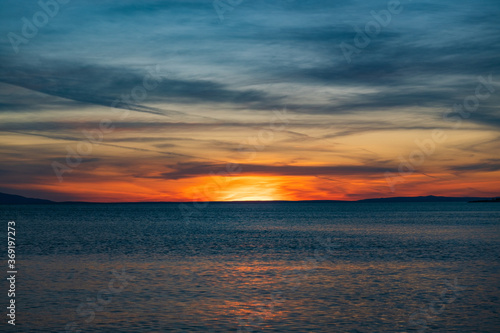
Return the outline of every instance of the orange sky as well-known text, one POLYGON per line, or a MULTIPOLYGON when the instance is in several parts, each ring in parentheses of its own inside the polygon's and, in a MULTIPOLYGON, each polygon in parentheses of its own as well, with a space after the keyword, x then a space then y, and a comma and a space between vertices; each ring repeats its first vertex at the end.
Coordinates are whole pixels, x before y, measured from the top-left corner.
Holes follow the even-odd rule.
POLYGON ((491 197, 500 195, 500 80, 496 75, 500 72, 497 3, 483 3, 480 7, 452 0, 432 9, 411 2, 387 24, 379 27, 369 14, 385 9, 371 2, 291 1, 262 3, 249 1, 219 18, 211 3, 176 1, 155 4, 110 2, 97 6, 89 2, 73 1, 29 38, 23 37, 22 17, 31 17, 41 9, 38 3, 12 3, 0 12, 0 53, 0 192, 59 201, 77 200, 107 202, 135 201, 250 200, 355 200, 367 198, 429 195, 491 197), (371 27, 363 39, 357 27, 371 27), (428 22, 439 22, 438 30, 428 22))
MULTIPOLYGON (((105 108, 95 108, 88 118, 69 119, 60 123, 60 112, 52 111, 37 114, 39 130, 21 131, 7 131, 0 134, 3 157, 2 192, 52 199, 57 201, 78 200, 103 202, 144 201, 228 201, 251 200, 354 200, 379 197, 428 195, 492 197, 498 195, 500 171, 480 163, 495 159, 496 133, 477 126, 456 129, 445 122, 436 122, 443 130, 441 137, 433 136, 433 128, 407 130, 395 128, 370 129, 343 135, 345 127, 340 124, 352 121, 349 117, 313 117, 294 114, 284 108, 279 111, 285 118, 276 121, 276 110, 258 115, 248 115, 244 120, 251 125, 241 125, 242 120, 231 119, 231 114, 221 115, 225 120, 200 120, 198 115, 192 115, 192 121, 175 126, 175 118, 167 122, 160 116, 141 116, 140 123, 131 115, 129 124, 117 115, 109 124, 112 130, 101 127, 94 119, 104 118, 108 113, 105 108), (58 129, 44 129, 45 123, 58 129), (415 169, 409 173, 408 166, 415 169), (322 125, 329 118, 328 124, 322 125)), ((20 117, 14 113, 2 117, 19 127, 20 117)))

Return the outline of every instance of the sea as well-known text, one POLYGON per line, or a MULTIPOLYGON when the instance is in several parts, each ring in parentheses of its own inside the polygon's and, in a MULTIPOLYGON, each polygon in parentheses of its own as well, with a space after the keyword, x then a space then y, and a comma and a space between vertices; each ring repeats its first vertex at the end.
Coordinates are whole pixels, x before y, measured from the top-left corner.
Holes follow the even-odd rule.
POLYGON ((4 276, 1 286, 2 332, 356 332, 500 332, 500 203, 346 203, 324 202, 249 202, 245 203, 188 203, 0 205, 4 276), (8 274, 7 234, 9 221, 15 221, 15 274, 8 274), (9 323, 9 301, 15 299, 15 326, 9 323), (12 280, 8 278, 15 275, 15 297, 7 296, 12 280))

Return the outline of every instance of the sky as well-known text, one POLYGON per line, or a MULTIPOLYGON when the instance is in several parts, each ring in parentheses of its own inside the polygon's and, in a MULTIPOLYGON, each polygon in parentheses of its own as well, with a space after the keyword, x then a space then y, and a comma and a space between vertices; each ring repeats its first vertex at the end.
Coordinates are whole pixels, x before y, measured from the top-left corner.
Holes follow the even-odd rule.
POLYGON ((329 200, 352 200, 381 197, 430 195, 491 197, 499 195, 500 181, 500 32, 500 3, 496 0, 389 1, 273 0, 83 1, 69 0, 13 1, 2 1, 0 13, 0 192, 61 201, 76 200, 105 202, 140 201, 329 200))

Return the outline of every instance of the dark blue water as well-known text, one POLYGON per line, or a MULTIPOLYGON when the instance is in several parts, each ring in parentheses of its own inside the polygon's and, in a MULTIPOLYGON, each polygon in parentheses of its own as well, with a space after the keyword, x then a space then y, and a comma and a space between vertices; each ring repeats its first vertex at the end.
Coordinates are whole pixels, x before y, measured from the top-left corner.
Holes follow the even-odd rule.
MULTIPOLYGON (((187 332, 500 332, 500 204, 438 203, 408 203, 386 204, 364 203, 219 203, 195 209, 187 220, 176 204, 31 205, 1 206, 2 238, 6 239, 7 221, 16 220, 18 274, 16 295, 17 313, 15 330, 2 323, 4 331, 33 332, 187 332)), ((7 285, 4 280, 2 296, 7 307, 7 285)), ((6 240, 4 247, 6 264, 6 240)))

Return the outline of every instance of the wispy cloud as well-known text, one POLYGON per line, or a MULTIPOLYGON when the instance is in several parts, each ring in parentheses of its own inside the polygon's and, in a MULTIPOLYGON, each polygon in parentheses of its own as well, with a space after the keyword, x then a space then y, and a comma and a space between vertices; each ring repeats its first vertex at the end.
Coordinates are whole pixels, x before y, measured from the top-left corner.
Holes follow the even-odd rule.
MULTIPOLYGON (((40 8, 37 3, 6 0, 0 13, 0 150, 5 158, 0 164, 0 184, 38 184, 53 195, 57 182, 50 167, 51 160, 65 160, 68 146, 86 139, 82 131, 96 129, 102 119, 112 119, 115 130, 107 135, 80 169, 70 175, 76 180, 90 180, 93 172, 125 179, 160 179, 181 192, 176 183, 201 177, 235 159, 241 162, 245 175, 300 177, 308 175, 335 178, 360 176, 356 184, 366 183, 365 195, 371 195, 382 188, 384 172, 390 170, 412 151, 416 140, 424 140, 435 128, 446 129, 449 140, 436 148, 436 152, 400 191, 426 191, 429 179, 440 179, 442 192, 449 191, 457 174, 461 176, 465 188, 488 192, 485 179, 499 169, 494 156, 500 123, 498 74, 500 70, 499 4, 497 0, 480 0, 475 2, 414 0, 405 2, 404 9, 348 64, 339 45, 344 42, 353 43, 357 29, 373 19, 373 13, 387 8, 387 0, 360 1, 246 1, 219 20, 211 1, 193 0, 174 0, 150 2, 126 1, 70 1, 27 43, 18 44, 19 52, 15 53, 8 33, 23 35, 23 17, 30 19, 40 8), (493 75, 496 91, 458 128, 443 119, 443 113, 472 93, 478 76, 493 75), (261 150, 252 146, 252 141, 268 128, 274 111, 285 108, 294 117, 281 132, 273 134, 272 144, 261 150), (152 70, 162 82, 147 92, 147 99, 126 99, 152 70), (254 150, 259 156, 250 162, 238 154, 242 146, 254 150), (127 172, 127 168, 141 169, 136 173, 127 172), (124 118, 118 113, 133 110, 124 118), (21 171, 24 178, 13 176, 21 171)), ((341 184, 343 196, 356 196, 349 184, 341 184)), ((310 195, 310 190, 289 188, 289 194, 310 195)), ((322 189, 320 178, 313 178, 320 183, 309 185, 320 193, 331 193, 322 189)))

